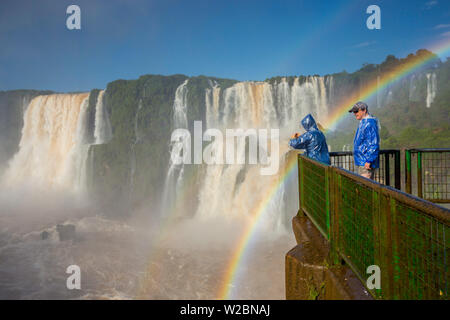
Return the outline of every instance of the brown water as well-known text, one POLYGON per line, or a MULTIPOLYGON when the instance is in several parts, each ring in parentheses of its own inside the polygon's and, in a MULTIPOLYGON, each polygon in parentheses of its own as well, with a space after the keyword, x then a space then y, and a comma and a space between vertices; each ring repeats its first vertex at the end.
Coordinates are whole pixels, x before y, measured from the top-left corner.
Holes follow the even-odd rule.
MULTIPOLYGON (((0 299, 216 299, 224 283, 224 277, 238 239, 242 236, 242 225, 220 221, 199 223, 194 220, 187 220, 164 226, 163 233, 160 224, 135 219, 126 221, 112 220, 93 215, 87 208, 63 212, 64 219, 54 217, 61 213, 54 208, 47 211, 37 208, 35 212, 19 212, 3 207, 0 216, 0 299), (79 265, 81 272, 81 290, 69 290, 66 286, 66 268, 71 264, 79 265), (67 241, 59 241, 55 226, 57 222, 76 225, 76 239, 67 241), (49 232, 49 238, 42 241, 41 234, 43 230, 49 232), (25 224, 23 218, 24 214, 28 216, 25 224)), ((284 299, 284 257, 286 252, 294 246, 294 239, 288 231, 275 235, 259 236, 247 252, 245 262, 241 266, 237 283, 232 284, 235 288, 234 299, 284 299)))

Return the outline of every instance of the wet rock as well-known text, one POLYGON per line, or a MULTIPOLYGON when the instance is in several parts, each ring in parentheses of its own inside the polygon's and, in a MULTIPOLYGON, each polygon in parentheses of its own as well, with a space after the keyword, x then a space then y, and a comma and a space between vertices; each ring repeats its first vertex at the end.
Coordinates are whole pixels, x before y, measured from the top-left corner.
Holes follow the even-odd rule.
POLYGON ((43 231, 41 234, 41 239, 44 240, 48 239, 50 235, 50 233, 46 231, 43 231))
POLYGON ((75 225, 68 224, 64 225, 57 224, 57 231, 59 235, 59 239, 60 241, 73 240, 75 239, 75 225))

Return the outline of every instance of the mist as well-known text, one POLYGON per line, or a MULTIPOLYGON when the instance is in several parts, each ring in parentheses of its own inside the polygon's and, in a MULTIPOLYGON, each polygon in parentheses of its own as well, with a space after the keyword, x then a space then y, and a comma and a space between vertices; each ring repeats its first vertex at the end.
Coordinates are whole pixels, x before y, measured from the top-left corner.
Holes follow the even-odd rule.
MULTIPOLYGON (((78 199, 66 193, 37 191, 26 187, 11 189, 0 188, 0 299, 216 299, 221 288, 224 284, 224 275, 239 241, 244 233, 245 220, 216 218, 204 220, 189 218, 172 221, 154 218, 150 208, 142 208, 125 219, 108 218, 85 200, 78 199), (69 290, 66 286, 67 275, 66 270, 69 265, 78 265, 81 271, 81 290, 69 290), (76 230, 74 239, 60 241, 57 229, 57 225, 74 225, 76 230), (47 238, 43 238, 44 233, 48 234, 47 238)), ((240 284, 239 294, 233 297, 237 299, 284 299, 284 254, 293 244, 293 238, 286 233, 280 232, 262 234, 265 230, 259 230, 247 260, 241 267, 239 274, 240 284), (267 270, 271 270, 271 285, 267 285, 267 270), (267 286, 266 290, 259 290, 264 282, 267 286)))

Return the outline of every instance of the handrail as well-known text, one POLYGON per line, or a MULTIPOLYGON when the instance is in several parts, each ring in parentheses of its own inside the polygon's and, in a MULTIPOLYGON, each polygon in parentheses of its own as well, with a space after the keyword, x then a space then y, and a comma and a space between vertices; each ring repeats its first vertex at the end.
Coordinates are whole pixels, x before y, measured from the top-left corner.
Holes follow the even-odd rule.
POLYGON ((418 148, 416 149, 409 149, 405 150, 405 184, 406 192, 412 194, 417 194, 417 196, 438 203, 450 203, 450 148, 418 148), (417 165, 413 165, 413 157, 417 165))
POLYGON ((330 260, 337 264, 341 258, 347 263, 374 297, 384 299, 448 299, 448 261, 450 226, 450 211, 431 202, 360 176, 344 169, 325 165, 299 154, 298 158, 300 212, 304 212, 330 243, 330 260), (370 289, 366 283, 368 276, 365 269, 371 265, 380 266, 382 288, 370 289))
MULTIPOLYGON (((394 187, 400 190, 401 186, 400 150, 394 149, 384 149, 379 151, 380 164, 380 168, 376 171, 375 176, 375 180, 381 183, 387 185, 391 185, 393 182, 393 187, 394 187), (393 161, 391 164, 391 159, 393 161)), ((335 166, 342 167, 342 165, 344 169, 350 169, 350 171, 356 172, 356 167, 354 163, 352 151, 342 151, 340 152, 330 152, 330 156, 331 164, 335 166), (342 161, 341 158, 345 158, 342 161)))

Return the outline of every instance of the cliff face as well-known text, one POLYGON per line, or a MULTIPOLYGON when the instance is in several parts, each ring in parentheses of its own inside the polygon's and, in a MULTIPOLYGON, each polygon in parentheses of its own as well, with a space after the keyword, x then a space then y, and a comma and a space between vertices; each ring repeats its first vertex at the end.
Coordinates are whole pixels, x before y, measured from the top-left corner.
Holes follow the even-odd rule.
POLYGON ((121 204, 127 207, 147 197, 151 199, 158 196, 158 191, 161 187, 160 183, 164 180, 164 172, 163 168, 167 166, 168 145, 172 115, 172 104, 176 89, 187 77, 179 75, 170 77, 156 76, 142 76, 137 80, 126 81, 120 80, 109 83, 105 91, 104 102, 110 117, 113 139, 105 144, 91 146, 88 161, 92 162, 88 168, 88 177, 90 177, 89 188, 103 204, 121 204))
MULTIPOLYGON (((154 75, 145 75, 136 80, 119 80, 109 83, 105 91, 104 101, 111 123, 113 139, 105 144, 91 146, 89 154, 88 174, 90 178, 89 187, 91 191, 103 205, 115 207, 119 203, 125 208, 132 206, 138 206, 142 201, 157 203, 161 197, 170 157, 169 148, 171 133, 174 128, 173 119, 173 108, 175 93, 178 87, 188 78, 183 75, 166 76, 154 75)), ((212 78, 200 77, 189 78, 187 103, 190 107, 188 115, 189 126, 192 130, 193 120, 205 120, 205 88, 210 87, 213 80, 225 87, 236 81, 212 78)), ((186 175, 194 174, 193 170, 187 169, 186 175)))

